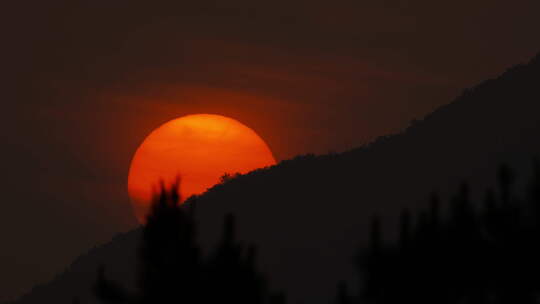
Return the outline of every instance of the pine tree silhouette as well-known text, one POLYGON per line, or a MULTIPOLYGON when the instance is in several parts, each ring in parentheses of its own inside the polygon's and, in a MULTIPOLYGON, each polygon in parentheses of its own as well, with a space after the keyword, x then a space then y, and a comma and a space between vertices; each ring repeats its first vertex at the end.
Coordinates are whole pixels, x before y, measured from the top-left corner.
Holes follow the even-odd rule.
POLYGON ((283 294, 278 295, 272 294, 266 289, 264 278, 256 269, 256 250, 253 245, 245 249, 235 238, 235 218, 229 214, 225 219, 222 240, 214 252, 205 260, 197 243, 194 215, 195 201, 191 200, 188 206, 181 206, 178 189, 180 181, 178 180, 169 190, 162 183, 160 194, 155 197, 144 227, 140 255, 138 290, 137 295, 131 295, 115 282, 107 279, 103 267, 98 270, 98 277, 94 287, 96 296, 104 303, 218 303, 248 303, 252 304, 273 303, 285 303, 285 298, 283 294))
POLYGON ((381 230, 382 223, 378 217, 373 218, 369 246, 360 256, 357 267, 363 278, 360 296, 347 298, 350 303, 449 303, 488 303, 503 304, 510 303, 525 304, 540 303, 540 280, 537 275, 540 270, 540 224, 539 220, 540 180, 540 168, 535 161, 534 173, 529 186, 529 192, 525 200, 520 199, 512 192, 516 177, 507 166, 501 166, 498 176, 499 184, 498 198, 492 190, 487 191, 483 204, 476 204, 471 201, 467 184, 463 183, 457 194, 452 198, 448 214, 445 218, 441 218, 438 196, 432 195, 428 210, 419 210, 414 218, 408 209, 403 210, 400 219, 399 237, 395 244, 383 241, 381 230))
POLYGON ((218 247, 208 261, 206 270, 208 278, 207 286, 214 292, 208 294, 207 303, 212 303, 226 299, 239 303, 263 303, 265 290, 264 281, 261 275, 256 271, 255 266, 256 251, 255 247, 250 246, 245 255, 243 246, 235 241, 235 220, 233 215, 229 214, 225 219, 222 240, 218 247))
POLYGON ((143 231, 143 239, 141 249, 141 262, 139 268, 141 272, 139 281, 142 303, 151 303, 178 302, 186 299, 193 300, 198 298, 201 276, 201 259, 199 249, 196 243, 196 234, 194 221, 185 208, 180 207, 180 198, 178 194, 179 180, 168 191, 162 183, 160 197, 152 206, 143 231))

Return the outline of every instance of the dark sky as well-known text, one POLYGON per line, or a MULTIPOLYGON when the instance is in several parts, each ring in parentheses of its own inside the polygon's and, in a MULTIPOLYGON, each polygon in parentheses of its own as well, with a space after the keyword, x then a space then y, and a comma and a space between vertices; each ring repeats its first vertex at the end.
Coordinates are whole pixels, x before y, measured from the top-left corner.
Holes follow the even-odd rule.
POLYGON ((441 105, 449 102, 465 88, 498 74, 511 65, 526 61, 540 50, 540 2, 536 0, 416 1, 378 0, 359 1, 281 0, 264 2, 243 0, 219 1, 63 0, 39 1, 4 2, 0 11, 2 107, 3 199, 0 215, 2 248, 0 255, 0 301, 14 297, 39 282, 45 282, 68 265, 79 254, 135 226, 126 191, 126 178, 130 159, 137 146, 152 129, 170 119, 193 113, 214 113, 232 117, 251 127, 265 139, 279 160, 310 152, 342 151, 363 144, 377 136, 397 131, 441 105))

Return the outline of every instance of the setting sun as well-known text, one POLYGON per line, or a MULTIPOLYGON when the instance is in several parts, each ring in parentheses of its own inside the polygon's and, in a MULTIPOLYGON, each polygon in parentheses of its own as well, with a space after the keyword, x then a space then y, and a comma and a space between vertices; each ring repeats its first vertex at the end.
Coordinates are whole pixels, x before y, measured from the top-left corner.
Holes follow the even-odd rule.
POLYGON ((135 213, 139 221, 142 223, 152 197, 153 189, 162 180, 166 183, 172 183, 177 176, 181 176, 182 182, 181 193, 184 198, 201 193, 218 182, 220 177, 225 173, 246 173, 255 169, 275 164, 275 160, 268 146, 253 130, 233 119, 218 115, 204 114, 196 114, 182 117, 168 122, 159 127, 149 134, 136 151, 131 163, 128 179, 128 191, 133 204, 135 213))

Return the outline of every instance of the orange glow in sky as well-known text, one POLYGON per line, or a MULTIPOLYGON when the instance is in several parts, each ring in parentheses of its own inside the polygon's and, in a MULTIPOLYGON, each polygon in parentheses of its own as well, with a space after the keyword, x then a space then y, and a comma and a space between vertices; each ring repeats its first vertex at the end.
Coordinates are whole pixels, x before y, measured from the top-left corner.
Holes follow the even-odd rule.
POLYGON ((183 199, 195 194, 200 194, 218 182, 223 173, 246 173, 255 169, 276 164, 272 153, 267 145, 253 130, 233 119, 218 115, 206 114, 196 114, 178 118, 164 124, 153 131, 137 149, 131 163, 128 179, 128 191, 132 201, 138 221, 143 222, 153 195, 153 191, 162 179, 167 185, 173 183, 177 176, 181 176, 181 192, 183 199))

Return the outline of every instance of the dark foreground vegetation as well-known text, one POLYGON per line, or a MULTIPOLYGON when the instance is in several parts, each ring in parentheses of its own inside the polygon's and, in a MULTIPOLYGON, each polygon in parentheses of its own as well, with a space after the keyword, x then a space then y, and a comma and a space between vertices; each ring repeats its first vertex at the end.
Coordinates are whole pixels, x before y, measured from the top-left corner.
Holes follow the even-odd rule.
POLYGON ((155 199, 143 230, 142 244, 139 253, 140 261, 139 265, 138 290, 132 294, 116 283, 107 279, 103 267, 99 271, 97 281, 94 288, 97 296, 103 303, 268 303, 285 303, 284 294, 268 292, 264 278, 255 267, 256 250, 255 246, 245 246, 235 240, 235 219, 231 214, 225 218, 221 242, 210 256, 203 257, 196 236, 196 225, 193 214, 196 205, 194 201, 188 206, 181 206, 177 183, 167 190, 163 185, 161 192, 155 199))
POLYGON ((533 177, 528 186, 528 192, 522 197, 515 196, 513 189, 515 179, 512 171, 503 165, 499 172, 499 191, 488 191, 483 202, 471 202, 468 184, 463 184, 459 192, 450 201, 448 208, 442 213, 438 197, 433 195, 428 209, 413 213, 406 209, 402 211, 399 235, 397 242, 385 242, 381 232, 381 220, 377 217, 373 218, 369 247, 358 256, 357 268, 363 279, 360 288, 361 294, 355 297, 348 295, 345 285, 340 285, 338 303, 482 303, 519 304, 540 303, 540 166, 536 163, 533 177))
MULTIPOLYGON (((536 164, 525 194, 518 197, 514 192, 515 174, 506 166, 501 167, 498 178, 499 186, 496 191, 488 190, 482 203, 472 201, 469 194, 469 186, 464 183, 457 194, 443 207, 437 194, 432 195, 429 208, 415 212, 405 209, 401 213, 399 236, 394 242, 383 239, 380 218, 373 217, 369 246, 357 256, 356 268, 361 277, 357 292, 348 292, 346 284, 339 284, 335 303, 418 303, 461 303, 528 304, 539 303, 540 287, 540 181, 540 165, 536 164)), ((105 277, 104 269, 100 269, 95 286, 96 296, 105 303, 286 303, 283 293, 273 293, 268 290, 264 277, 255 267, 255 246, 245 247, 235 239, 235 222, 232 214, 226 217, 221 241, 211 256, 203 257, 196 238, 196 225, 193 214, 197 202, 192 202, 187 206, 179 206, 178 184, 168 189, 162 188, 162 192, 155 200, 144 229, 140 257, 138 291, 132 294, 105 277)))

